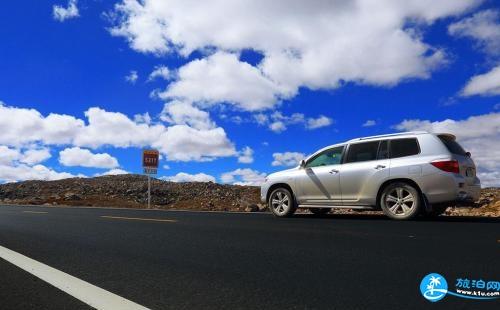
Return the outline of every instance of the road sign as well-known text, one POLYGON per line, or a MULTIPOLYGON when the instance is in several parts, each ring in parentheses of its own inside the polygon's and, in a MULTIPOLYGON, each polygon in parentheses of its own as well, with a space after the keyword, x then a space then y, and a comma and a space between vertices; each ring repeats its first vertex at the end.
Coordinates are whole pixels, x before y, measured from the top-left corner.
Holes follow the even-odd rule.
POLYGON ((143 150, 142 157, 142 166, 145 168, 158 168, 159 162, 159 151, 157 150, 143 150))
POLYGON ((156 175, 158 170, 157 168, 151 168, 145 167, 143 168, 144 174, 151 175, 156 175))
POLYGON ((142 155, 142 165, 144 169, 144 174, 148 174, 148 208, 152 207, 151 206, 151 179, 150 175, 153 174, 157 174, 157 170, 159 165, 159 151, 157 150, 143 150, 142 155))

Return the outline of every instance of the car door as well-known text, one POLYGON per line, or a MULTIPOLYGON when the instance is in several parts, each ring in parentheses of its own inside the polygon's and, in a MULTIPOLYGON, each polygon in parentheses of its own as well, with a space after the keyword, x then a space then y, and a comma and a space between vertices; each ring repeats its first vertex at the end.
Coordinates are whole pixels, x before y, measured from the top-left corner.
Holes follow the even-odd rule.
POLYGON ((340 182, 342 201, 343 205, 374 205, 379 186, 389 177, 389 169, 390 163, 387 139, 380 141, 372 141, 351 143, 348 147, 340 173, 340 182))
POLYGON ((344 146, 336 146, 323 151, 317 154, 308 160, 300 171, 299 175, 296 182, 298 190, 297 196, 299 204, 341 204, 341 198, 339 174, 343 154, 344 146))

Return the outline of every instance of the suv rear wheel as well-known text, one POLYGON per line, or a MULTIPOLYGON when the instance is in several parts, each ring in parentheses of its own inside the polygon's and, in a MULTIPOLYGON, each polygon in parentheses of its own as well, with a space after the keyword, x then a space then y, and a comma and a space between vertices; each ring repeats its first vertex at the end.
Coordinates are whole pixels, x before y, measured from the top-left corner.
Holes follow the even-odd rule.
POLYGON ((392 183, 385 187, 380 198, 380 205, 385 215, 392 219, 403 220, 407 220, 413 218, 418 215, 421 204, 421 200, 419 192, 415 187, 407 183, 401 182, 395 182, 397 183, 392 183))
POLYGON ((287 217, 293 215, 296 209, 295 201, 293 196, 289 190, 285 188, 277 188, 271 193, 269 197, 268 204, 269 208, 273 214, 278 217, 287 217))

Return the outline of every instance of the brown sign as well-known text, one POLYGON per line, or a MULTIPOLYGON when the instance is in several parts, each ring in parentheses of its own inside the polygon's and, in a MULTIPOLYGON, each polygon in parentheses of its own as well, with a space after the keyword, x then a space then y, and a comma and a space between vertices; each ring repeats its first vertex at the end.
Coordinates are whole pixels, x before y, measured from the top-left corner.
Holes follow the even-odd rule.
POLYGON ((143 150, 142 159, 142 166, 145 168, 158 168, 159 162, 159 151, 155 150, 143 150))

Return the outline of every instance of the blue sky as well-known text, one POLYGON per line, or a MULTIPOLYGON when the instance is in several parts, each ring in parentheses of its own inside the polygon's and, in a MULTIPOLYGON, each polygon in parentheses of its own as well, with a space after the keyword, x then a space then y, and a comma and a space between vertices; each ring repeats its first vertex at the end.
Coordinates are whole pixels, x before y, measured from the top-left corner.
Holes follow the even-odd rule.
POLYGON ((0 120, 0 180, 53 179, 75 175, 93 176, 97 174, 127 172, 140 173, 140 150, 153 146, 162 150, 163 158, 159 176, 176 180, 215 180, 219 182, 255 184, 266 174, 292 165, 297 159, 322 147, 356 137, 416 129, 453 132, 474 155, 485 184, 499 185, 500 123, 500 6, 493 1, 443 1, 437 9, 421 1, 408 2, 411 9, 399 7, 390 1, 377 1, 375 10, 361 0, 353 7, 340 1, 330 3, 302 1, 273 3, 236 1, 231 6, 215 0, 208 7, 188 1, 35 1, 29 5, 12 2, 2 3, 0 13, 0 101, 2 105, 0 120), (148 78, 160 66, 167 69, 164 77, 148 78), (95 129, 85 113, 94 106, 95 129), (66 121, 46 119, 51 114, 70 116, 66 121), (152 120, 134 117, 147 112, 152 120), (137 79, 127 80, 132 71, 137 73, 137 79))

